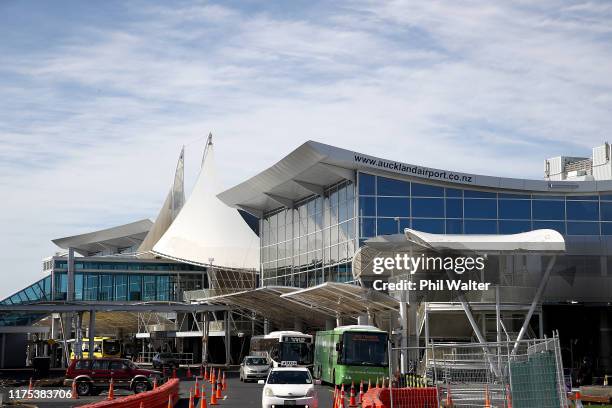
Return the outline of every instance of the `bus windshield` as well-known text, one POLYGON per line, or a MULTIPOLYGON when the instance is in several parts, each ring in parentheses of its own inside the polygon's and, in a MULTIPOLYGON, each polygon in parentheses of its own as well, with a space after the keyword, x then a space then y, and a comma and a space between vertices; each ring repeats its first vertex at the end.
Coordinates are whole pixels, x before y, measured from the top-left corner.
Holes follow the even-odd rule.
POLYGON ((346 332, 343 336, 342 357, 342 363, 348 365, 386 366, 388 364, 387 359, 387 333, 346 332))
POLYGON ((103 348, 103 352, 105 356, 112 356, 119 355, 121 350, 120 346, 120 342, 117 340, 104 339, 102 342, 103 348))
POLYGON ((312 345, 309 343, 300 342, 302 343, 284 342, 280 342, 281 352, 280 361, 295 361, 299 365, 305 365, 312 364, 312 345))

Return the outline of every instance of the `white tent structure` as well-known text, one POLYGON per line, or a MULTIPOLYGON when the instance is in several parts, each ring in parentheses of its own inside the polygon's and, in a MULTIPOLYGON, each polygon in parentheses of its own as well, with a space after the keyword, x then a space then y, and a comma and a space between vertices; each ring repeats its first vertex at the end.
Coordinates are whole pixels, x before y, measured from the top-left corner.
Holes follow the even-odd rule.
POLYGON ((237 210, 229 207, 218 199, 217 195, 221 190, 216 173, 212 136, 209 136, 208 142, 201 170, 192 193, 176 218, 164 234, 154 246, 151 252, 159 256, 188 263, 213 267, 225 270, 258 270, 260 262, 259 238, 247 224, 237 210))
POLYGON ((176 168, 175 175, 173 183, 153 225, 138 249, 138 257, 143 258, 151 258, 152 254, 150 252, 154 246, 169 228, 181 210, 185 200, 184 187, 184 146, 180 153, 176 168))

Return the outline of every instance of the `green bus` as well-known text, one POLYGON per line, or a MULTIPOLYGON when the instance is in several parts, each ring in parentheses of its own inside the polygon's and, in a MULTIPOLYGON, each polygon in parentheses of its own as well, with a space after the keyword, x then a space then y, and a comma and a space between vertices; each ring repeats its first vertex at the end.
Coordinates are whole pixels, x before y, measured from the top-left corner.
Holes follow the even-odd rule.
POLYGON ((388 377, 388 356, 387 351, 388 337, 387 333, 373 326, 365 325, 339 326, 332 330, 316 332, 313 373, 315 378, 334 385, 358 383, 362 380, 375 382, 377 378, 388 377))

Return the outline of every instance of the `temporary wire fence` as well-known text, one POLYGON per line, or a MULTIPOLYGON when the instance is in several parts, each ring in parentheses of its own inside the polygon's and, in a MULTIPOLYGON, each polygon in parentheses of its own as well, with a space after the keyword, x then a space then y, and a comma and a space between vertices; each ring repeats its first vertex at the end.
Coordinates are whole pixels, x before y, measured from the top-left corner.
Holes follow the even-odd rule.
MULTIPOLYGON (((436 388, 437 406, 449 407, 480 408, 566 408, 567 401, 559 340, 556 334, 551 338, 521 341, 517 343, 511 341, 490 343, 433 343, 426 347, 389 347, 389 375, 395 388, 421 389, 436 388)), ((390 406, 394 408, 402 408, 423 407, 412 400, 410 393, 390 393, 390 406)))

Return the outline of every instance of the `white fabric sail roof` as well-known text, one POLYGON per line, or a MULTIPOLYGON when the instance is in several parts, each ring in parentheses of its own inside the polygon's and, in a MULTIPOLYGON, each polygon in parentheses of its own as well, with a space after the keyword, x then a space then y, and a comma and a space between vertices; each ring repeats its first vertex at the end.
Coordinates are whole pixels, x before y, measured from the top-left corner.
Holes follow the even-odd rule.
POLYGON ((212 140, 210 140, 201 170, 192 193, 174 221, 153 248, 152 253, 167 258, 200 265, 210 265, 212 260, 212 265, 220 268, 231 269, 245 269, 258 270, 260 262, 259 238, 246 223, 236 209, 229 207, 218 199, 217 195, 221 190, 217 177, 212 140))
POLYGON ((177 216, 181 209, 185 200, 184 189, 184 146, 180 153, 176 168, 174 180, 172 185, 153 225, 138 249, 139 258, 149 258, 153 256, 150 252, 155 245, 167 230, 177 216))

